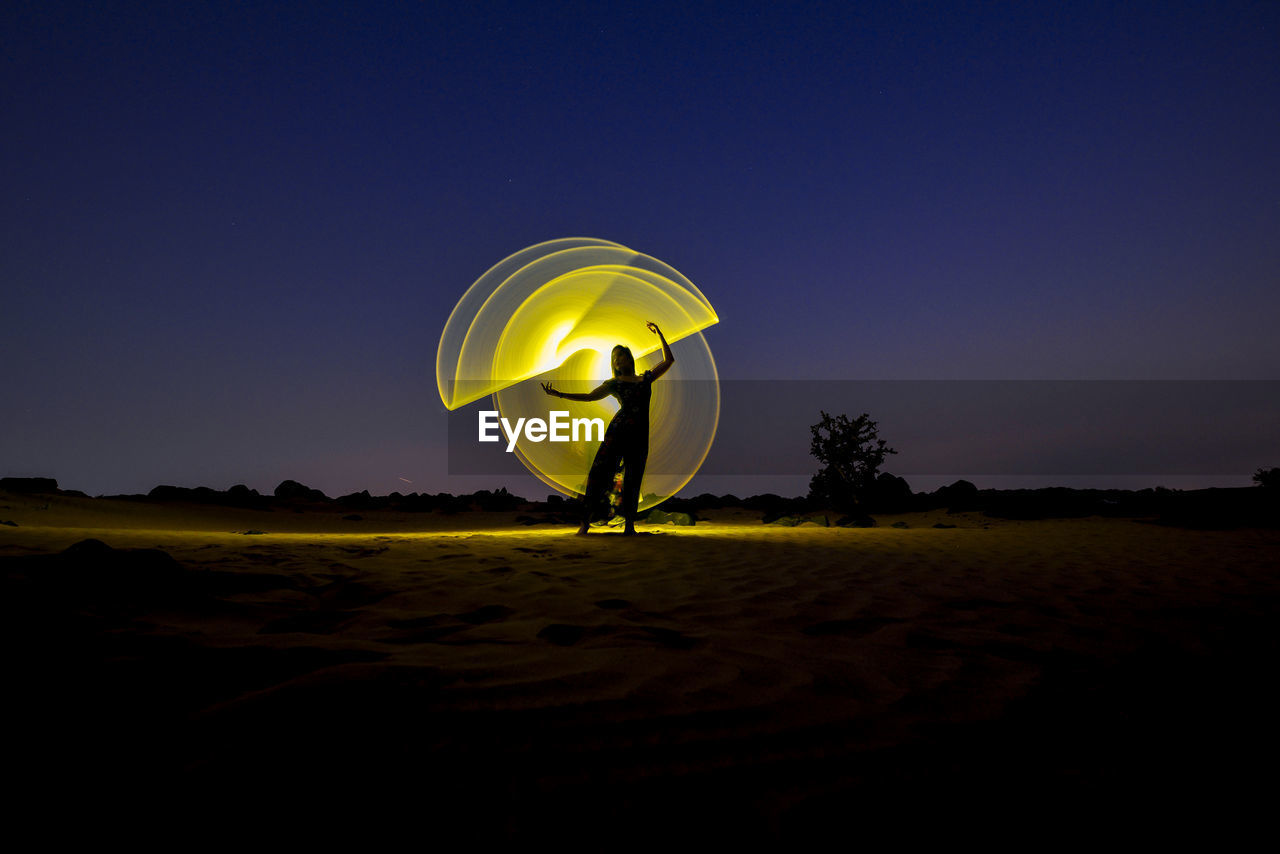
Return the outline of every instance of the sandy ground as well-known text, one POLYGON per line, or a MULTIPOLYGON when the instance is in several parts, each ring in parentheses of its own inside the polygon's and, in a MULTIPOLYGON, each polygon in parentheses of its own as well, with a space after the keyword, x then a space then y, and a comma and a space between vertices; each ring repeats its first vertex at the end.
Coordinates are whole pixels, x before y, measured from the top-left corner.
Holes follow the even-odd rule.
POLYGON ((946 512, 880 517, 877 529, 763 526, 753 512, 721 511, 694 527, 654 526, 645 537, 573 536, 569 527, 515 525, 511 514, 425 514, 256 511, 0 493, 0 560, 4 573, 11 774, 68 802, 102 793, 183 791, 265 807, 285 797, 351 818, 388 810, 477 839, 536 835, 551 827, 566 844, 613 838, 661 843, 678 827, 725 842, 792 839, 878 827, 909 837, 927 826, 902 817, 950 813, 1001 826, 1029 814, 1062 829, 1117 817, 1134 826, 1178 814, 1239 823, 1275 794, 1250 782, 1277 759, 1274 632, 1280 611, 1280 530, 1188 531, 1125 519, 1006 521, 946 512))

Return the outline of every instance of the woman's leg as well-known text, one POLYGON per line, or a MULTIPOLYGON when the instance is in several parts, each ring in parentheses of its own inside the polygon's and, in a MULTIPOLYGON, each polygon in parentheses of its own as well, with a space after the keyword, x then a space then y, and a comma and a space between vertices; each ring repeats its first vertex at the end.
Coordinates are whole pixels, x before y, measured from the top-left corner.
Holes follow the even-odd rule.
POLYGON ((637 440, 623 457, 624 475, 622 494, 622 506, 625 522, 624 533, 634 533, 634 522, 637 514, 638 502, 644 473, 647 461, 648 444, 646 435, 642 441, 637 440))
POLYGON ((615 437, 606 434, 593 460, 588 476, 583 502, 582 520, 578 533, 586 535, 593 515, 603 500, 613 482, 621 456, 615 437))

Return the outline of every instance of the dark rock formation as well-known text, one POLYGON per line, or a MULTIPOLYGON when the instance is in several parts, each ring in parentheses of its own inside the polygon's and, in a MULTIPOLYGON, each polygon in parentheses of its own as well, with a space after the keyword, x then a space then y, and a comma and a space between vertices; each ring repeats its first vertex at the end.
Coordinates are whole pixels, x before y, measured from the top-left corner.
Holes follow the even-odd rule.
POLYGON ((225 492, 225 503, 235 506, 246 507, 257 507, 264 506, 268 500, 256 490, 250 488, 243 484, 235 484, 225 492))
POLYGON ((641 519, 649 524, 673 524, 679 526, 692 526, 696 523, 692 514, 677 511, 673 512, 658 508, 653 508, 645 514, 641 514, 641 519))
POLYGON ((897 513, 908 512, 915 507, 915 497, 906 479, 887 473, 880 473, 862 497, 862 509, 867 512, 886 513, 897 513))
POLYGON ((481 490, 474 493, 472 497, 473 502, 480 510, 490 512, 508 512, 526 503, 525 499, 511 494, 503 487, 495 491, 481 490))
POLYGON ((16 493, 55 493, 59 492, 56 479, 35 477, 30 478, 12 477, 0 478, 0 490, 16 493))
POLYGON ((276 487, 273 493, 277 499, 290 502, 326 502, 330 499, 320 490, 310 488, 293 480, 285 480, 276 487))
POLYGON ((976 486, 971 482, 961 479, 949 485, 938 488, 931 496, 929 504, 935 507, 947 507, 950 512, 964 512, 978 509, 978 491, 976 486))
POLYGON ((147 494, 146 499, 153 501, 182 502, 251 508, 259 508, 268 505, 268 499, 243 484, 237 484, 225 492, 202 486, 192 488, 167 485, 158 485, 147 494))

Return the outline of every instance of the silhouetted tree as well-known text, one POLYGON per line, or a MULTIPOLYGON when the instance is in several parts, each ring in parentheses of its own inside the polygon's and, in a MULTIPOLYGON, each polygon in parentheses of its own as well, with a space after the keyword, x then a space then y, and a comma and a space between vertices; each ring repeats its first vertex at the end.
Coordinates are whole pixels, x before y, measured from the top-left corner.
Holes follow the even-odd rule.
POLYGON ((879 468, 888 454, 897 454, 896 450, 888 446, 885 440, 878 438, 877 424, 866 412, 852 420, 846 415, 832 416, 821 410, 822 421, 811 426, 812 439, 810 452, 822 464, 822 468, 811 478, 809 500, 837 510, 846 511, 856 508, 864 497, 874 488, 879 468))
POLYGON ((1264 487, 1273 488, 1280 487, 1280 467, 1274 467, 1267 470, 1260 468, 1255 472, 1252 479, 1258 485, 1264 487))

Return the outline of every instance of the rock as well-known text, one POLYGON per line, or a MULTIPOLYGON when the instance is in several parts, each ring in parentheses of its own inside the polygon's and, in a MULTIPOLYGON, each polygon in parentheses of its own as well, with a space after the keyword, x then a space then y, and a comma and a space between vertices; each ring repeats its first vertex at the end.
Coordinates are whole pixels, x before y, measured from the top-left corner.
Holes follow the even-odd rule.
POLYGON ((324 502, 329 500, 325 494, 319 490, 310 488, 293 480, 285 480, 276 487, 273 493, 276 498, 286 501, 324 502))
POLYGON ((966 480, 961 479, 949 485, 938 488, 932 495, 933 503, 937 506, 946 506, 951 512, 960 512, 975 509, 978 502, 978 490, 974 484, 966 480))
POLYGON ((0 490, 18 493, 58 493, 57 479, 35 477, 31 478, 7 477, 0 479, 0 490))
POLYGON ((509 493, 504 486, 495 491, 480 490, 472 494, 472 500, 481 511, 490 512, 509 512, 528 502, 521 497, 509 493))
POLYGON ((750 510, 763 511, 764 515, 763 521, 767 524, 782 516, 795 514, 805 511, 805 499, 797 498, 784 498, 774 493, 767 493, 753 496, 741 501, 741 506, 750 510))
POLYGON ((77 542, 63 550, 62 554, 74 559, 82 559, 99 557, 112 553, 114 550, 102 541, 94 538, 90 538, 77 542))
POLYGON ((837 527, 856 528, 861 528, 876 527, 877 523, 873 518, 867 515, 849 515, 840 518, 835 523, 837 527))
POLYGON ((181 502, 242 507, 259 507, 265 504, 265 499, 258 493, 242 484, 238 484, 225 492, 202 486, 191 488, 168 485, 157 485, 146 496, 149 501, 172 502, 181 502))
POLYGON ((213 503, 220 495, 208 487, 189 488, 167 485, 157 485, 147 495, 148 500, 173 502, 177 501, 199 503, 213 503))
POLYGON ((257 490, 249 488, 244 484, 236 484, 229 488, 224 495, 223 502, 232 506, 251 507, 259 507, 266 504, 266 500, 257 490))
POLYGON ((147 498, 151 500, 162 501, 168 501, 183 500, 190 489, 163 484, 153 487, 147 494, 147 498))
POLYGON ((900 529, 906 529, 910 527, 908 524, 902 521, 899 521, 892 523, 890 527, 900 529))
POLYGON ((866 492, 861 503, 871 512, 890 513, 908 512, 914 508, 915 496, 905 478, 882 472, 866 492))
POLYGON ((337 498, 336 502, 341 505, 353 509, 369 509, 374 505, 374 500, 367 489, 360 492, 344 495, 337 498))
POLYGON ((679 526, 695 526, 695 521, 691 514, 683 512, 668 512, 654 507, 643 517, 643 521, 649 524, 673 524, 679 526))
POLYGON ((956 525, 943 523, 939 522, 940 523, 935 523, 932 527, 936 529, 953 529, 957 527, 956 525))
POLYGON ((436 496, 437 508, 442 514, 450 515, 471 510, 471 496, 465 495, 456 496, 446 493, 441 493, 436 496))
POLYGON ((192 586, 192 576, 166 552, 156 549, 115 549, 98 539, 86 539, 69 546, 56 557, 61 571, 56 573, 58 582, 74 588, 74 597, 87 596, 127 605, 131 610, 145 603, 163 600, 189 603, 202 598, 192 586))
POLYGON ((767 524, 792 527, 808 524, 823 527, 830 527, 831 523, 828 516, 816 513, 805 515, 789 515, 781 516, 771 519, 767 515, 763 521, 767 524))
POLYGON ((18 527, 17 523, 13 521, 9 520, 0 520, 0 525, 12 526, 13 527, 18 527))

